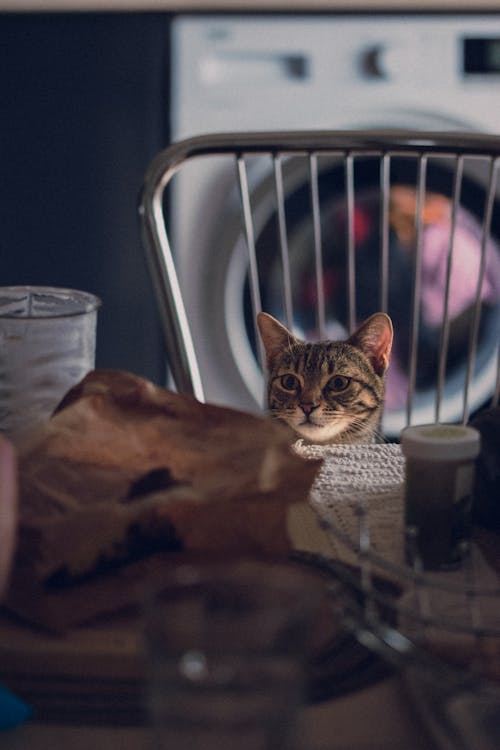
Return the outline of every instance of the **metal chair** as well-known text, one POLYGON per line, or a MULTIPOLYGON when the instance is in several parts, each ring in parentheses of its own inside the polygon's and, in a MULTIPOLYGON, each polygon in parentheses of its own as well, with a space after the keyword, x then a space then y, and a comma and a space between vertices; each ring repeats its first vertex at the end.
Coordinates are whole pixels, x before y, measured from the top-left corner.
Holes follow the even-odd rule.
MULTIPOLYGON (((303 337, 332 337, 352 331, 360 319, 380 308, 393 317, 396 344, 389 372, 383 429, 388 437, 397 439, 403 426, 426 421, 467 421, 474 410, 498 402, 500 385, 499 350, 500 314, 500 214, 498 177, 500 138, 465 133, 367 132, 248 133, 207 135, 175 144, 155 157, 146 175, 140 203, 144 242, 161 313, 170 368, 176 388, 202 400, 218 398, 233 406, 262 408, 263 358, 255 328, 255 314, 265 308, 303 337), (194 194, 199 184, 205 201, 199 202, 194 194)), ((362 644, 402 670, 407 690, 440 747, 463 746, 497 746, 499 693, 488 678, 490 654, 498 654, 498 608, 498 584, 483 580, 483 570, 472 557, 455 579, 390 561, 376 545, 377 511, 362 492, 352 504, 353 534, 345 533, 345 524, 323 521, 337 547, 352 554, 358 566, 341 566, 335 554, 314 555, 314 565, 322 565, 329 576, 336 614, 362 644), (432 652, 433 644, 458 642, 476 650, 469 669, 432 652), (387 579, 398 584, 393 591, 381 583, 387 579)), ((372 446, 386 451, 397 446, 372 446)))
POLYGON ((140 213, 145 248, 162 318, 169 366, 176 388, 204 400, 225 401, 228 405, 259 409, 263 404, 263 355, 254 322, 257 312, 264 308, 305 338, 331 338, 345 336, 366 316, 380 309, 392 315, 395 331, 395 349, 389 373, 383 429, 388 437, 397 437, 404 425, 435 421, 466 422, 476 409, 498 403, 500 386, 499 350, 500 314, 500 187, 498 180, 500 137, 463 133, 387 131, 317 132, 240 133, 205 135, 174 144, 157 155, 147 171, 140 198, 140 213), (217 190, 213 213, 196 214, 189 206, 189 186, 196 184, 197 168, 208 192, 217 190), (239 223, 215 212, 224 189, 224 204, 240 214, 239 223), (175 219, 192 211, 190 237, 175 219), (212 394, 211 383, 220 385, 212 394))

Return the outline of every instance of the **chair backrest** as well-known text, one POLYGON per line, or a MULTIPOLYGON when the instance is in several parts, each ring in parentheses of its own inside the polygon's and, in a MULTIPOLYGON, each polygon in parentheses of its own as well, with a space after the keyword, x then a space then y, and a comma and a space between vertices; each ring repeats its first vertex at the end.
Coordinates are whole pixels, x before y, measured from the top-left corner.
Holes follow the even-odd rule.
POLYGON ((263 407, 263 354, 255 326, 255 316, 264 308, 305 339, 343 338, 370 314, 380 309, 392 315, 396 342, 388 375, 383 431, 392 438, 407 424, 438 421, 465 422, 476 409, 499 402, 500 267, 500 187, 499 183, 500 137, 475 134, 392 131, 223 133, 201 136, 177 143, 157 154, 146 175, 139 202, 144 242, 162 319, 170 371, 177 389, 200 398, 246 408, 263 407), (203 204, 189 197, 202 188, 203 204))

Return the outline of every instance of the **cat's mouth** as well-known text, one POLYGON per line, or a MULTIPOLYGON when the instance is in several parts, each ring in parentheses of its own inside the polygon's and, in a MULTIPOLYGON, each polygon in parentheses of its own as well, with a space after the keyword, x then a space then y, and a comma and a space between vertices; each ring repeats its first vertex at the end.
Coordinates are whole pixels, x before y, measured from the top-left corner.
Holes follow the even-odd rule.
POLYGON ((295 424, 294 429, 298 434, 307 439, 318 443, 331 441, 338 437, 348 425, 345 420, 337 420, 328 424, 315 421, 309 414, 306 418, 295 424))
POLYGON ((322 425, 314 420, 310 414, 306 414, 304 419, 300 422, 299 421, 299 426, 307 426, 318 427, 322 426, 322 425))
POLYGON ((296 428, 297 429, 315 430, 320 429, 325 425, 322 423, 317 421, 308 414, 303 420, 297 423, 296 428))

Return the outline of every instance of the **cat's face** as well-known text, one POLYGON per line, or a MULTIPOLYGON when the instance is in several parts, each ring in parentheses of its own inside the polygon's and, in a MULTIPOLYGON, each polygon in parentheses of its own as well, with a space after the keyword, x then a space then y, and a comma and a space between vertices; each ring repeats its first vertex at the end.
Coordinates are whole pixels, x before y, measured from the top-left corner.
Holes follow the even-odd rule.
POLYGON ((275 319, 266 313, 260 313, 257 320, 260 333, 265 350, 268 374, 268 404, 271 416, 287 423, 301 437, 312 443, 367 443, 372 441, 380 420, 384 396, 384 377, 390 360, 393 332, 390 318, 382 312, 373 315, 359 327, 357 331, 345 341, 307 343, 297 339, 275 319))

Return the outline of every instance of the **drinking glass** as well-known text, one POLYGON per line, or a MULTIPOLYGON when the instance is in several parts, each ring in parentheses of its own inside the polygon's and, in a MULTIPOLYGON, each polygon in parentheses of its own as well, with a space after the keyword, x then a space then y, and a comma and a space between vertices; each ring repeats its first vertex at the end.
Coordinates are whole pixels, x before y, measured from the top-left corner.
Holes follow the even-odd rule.
POLYGON ((146 609, 146 638, 148 669, 148 706, 156 750, 292 750, 297 736, 295 720, 305 692, 305 665, 307 636, 314 612, 314 597, 304 582, 283 565, 237 567, 233 570, 211 565, 200 567, 181 567, 168 577, 165 594, 152 598, 146 609))
POLYGON ((70 289, 34 286, 0 287, 0 431, 9 437, 22 430, 30 428, 49 417, 65 393, 89 371, 95 367, 96 327, 97 311, 100 305, 99 298, 87 292, 70 289))

